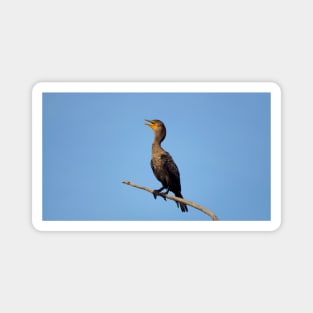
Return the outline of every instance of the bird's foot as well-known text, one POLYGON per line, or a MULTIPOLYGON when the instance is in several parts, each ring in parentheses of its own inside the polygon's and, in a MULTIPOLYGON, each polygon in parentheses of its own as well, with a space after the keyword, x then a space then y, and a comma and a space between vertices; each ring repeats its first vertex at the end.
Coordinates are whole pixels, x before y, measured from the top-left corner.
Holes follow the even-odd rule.
POLYGON ((156 199, 159 193, 159 192, 155 190, 154 189, 153 194, 154 199, 156 199))
POLYGON ((157 190, 154 190, 153 193, 154 199, 158 198, 156 197, 158 196, 162 197, 166 202, 166 198, 164 194, 157 190))
POLYGON ((166 202, 167 199, 164 194, 165 193, 161 193, 159 194, 166 202))

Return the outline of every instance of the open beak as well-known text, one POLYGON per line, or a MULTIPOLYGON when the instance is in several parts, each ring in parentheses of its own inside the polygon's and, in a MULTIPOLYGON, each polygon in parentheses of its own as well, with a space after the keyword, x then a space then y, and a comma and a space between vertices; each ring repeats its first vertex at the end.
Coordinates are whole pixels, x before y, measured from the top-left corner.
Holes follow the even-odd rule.
POLYGON ((154 129, 155 124, 154 121, 146 119, 144 120, 149 123, 145 123, 145 125, 149 126, 150 128, 154 129))

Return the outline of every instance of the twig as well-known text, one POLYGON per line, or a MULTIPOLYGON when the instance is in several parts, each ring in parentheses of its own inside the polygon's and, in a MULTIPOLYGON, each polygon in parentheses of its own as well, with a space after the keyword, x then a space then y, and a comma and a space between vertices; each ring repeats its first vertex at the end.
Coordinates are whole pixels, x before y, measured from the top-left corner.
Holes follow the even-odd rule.
MULTIPOLYGON (((219 220, 217 216, 211 211, 205 208, 194 202, 181 198, 173 196, 163 193, 161 193, 162 197, 188 205, 193 207, 199 210, 208 215, 212 218, 213 221, 217 221, 219 220)), ((148 192, 153 193, 154 190, 151 189, 144 186, 141 186, 136 184, 129 181, 124 181, 121 183, 140 189, 144 190, 148 192)))

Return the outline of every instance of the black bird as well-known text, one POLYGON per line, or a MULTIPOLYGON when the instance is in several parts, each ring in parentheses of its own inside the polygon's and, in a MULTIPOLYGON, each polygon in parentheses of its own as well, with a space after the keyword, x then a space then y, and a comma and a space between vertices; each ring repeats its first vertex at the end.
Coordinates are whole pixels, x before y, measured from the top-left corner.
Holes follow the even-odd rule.
MULTIPOLYGON (((175 195, 177 197, 183 198, 181 193, 181 189, 180 176, 178 168, 170 154, 161 147, 161 142, 165 139, 166 135, 166 130, 165 126, 163 122, 159 120, 145 120, 149 123, 144 124, 151 128, 154 132, 154 140, 152 144, 152 152, 151 167, 156 178, 162 183, 162 187, 158 190, 154 190, 153 194, 155 199, 158 195, 161 196, 161 191, 166 189, 165 195, 171 190, 175 195)), ((182 212, 188 212, 188 209, 186 205, 178 202, 176 202, 177 206, 181 208, 182 212)))

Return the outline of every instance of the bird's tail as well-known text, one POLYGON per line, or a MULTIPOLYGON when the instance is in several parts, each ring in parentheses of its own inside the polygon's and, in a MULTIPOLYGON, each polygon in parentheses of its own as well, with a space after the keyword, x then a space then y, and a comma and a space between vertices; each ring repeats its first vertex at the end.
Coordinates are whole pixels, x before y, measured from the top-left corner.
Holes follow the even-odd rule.
MULTIPOLYGON (((188 212, 188 209, 186 204, 182 203, 176 201, 177 207, 180 207, 181 211, 184 212, 188 212)), ((178 197, 183 198, 182 194, 179 192, 180 193, 176 193, 175 196, 178 197)))

